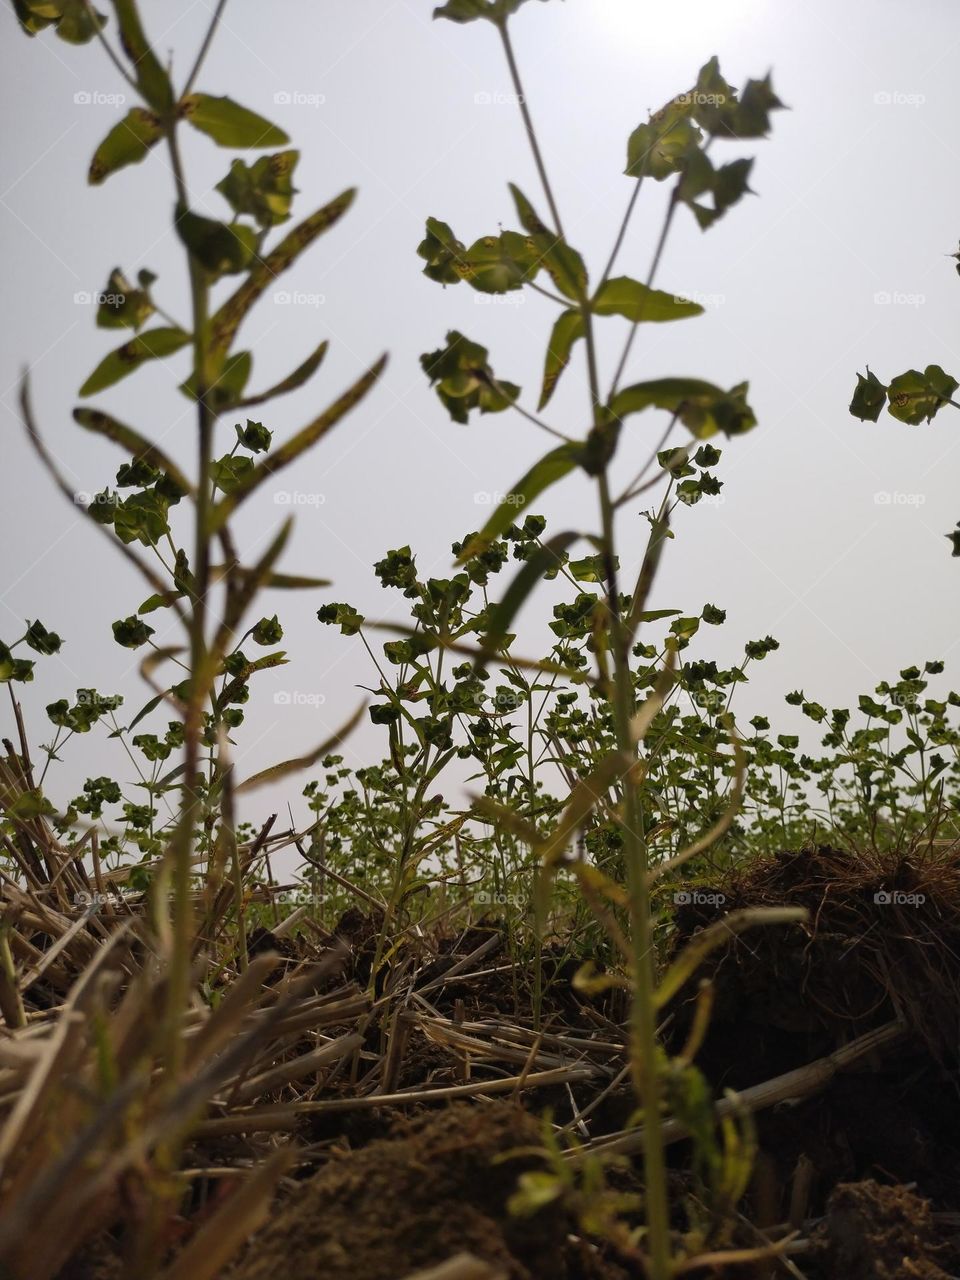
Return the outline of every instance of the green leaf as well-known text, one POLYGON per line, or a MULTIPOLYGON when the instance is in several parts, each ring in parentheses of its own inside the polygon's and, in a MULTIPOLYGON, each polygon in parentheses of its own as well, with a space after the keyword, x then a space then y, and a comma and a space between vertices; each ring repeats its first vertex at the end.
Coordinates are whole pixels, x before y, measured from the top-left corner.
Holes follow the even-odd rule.
POLYGON ((541 221, 530 202, 514 184, 509 184, 521 224, 531 237, 535 251, 557 288, 565 297, 577 302, 585 300, 588 282, 587 271, 581 255, 541 221))
POLYGON ((686 158, 697 149, 702 138, 701 132, 689 118, 689 106, 675 101, 664 107, 646 123, 638 126, 628 139, 626 175, 635 178, 647 175, 658 181, 680 171, 686 158))
MULTIPOLYGON (((568 567, 570 573, 576 581, 583 582, 602 583, 606 581, 606 570, 603 556, 598 553, 574 561, 570 561, 568 567)), ((614 556, 614 568, 619 569, 619 557, 614 556)))
POLYGON ((162 113, 173 107, 174 97, 173 90, 168 76, 148 43, 140 21, 135 0, 114 0, 121 41, 124 50, 133 64, 138 86, 151 107, 162 113))
POLYGON ((570 309, 561 313, 554 325, 550 338, 546 355, 542 388, 537 410, 543 410, 551 398, 561 375, 568 365, 574 343, 584 336, 585 327, 583 314, 578 310, 570 309))
POLYGON ((108 328, 130 328, 138 331, 155 310, 147 290, 134 288, 124 276, 120 268, 115 268, 111 273, 105 290, 101 293, 96 318, 97 327, 108 328))
POLYGON ((122 646, 133 649, 140 647, 154 634, 154 629, 134 615, 125 619, 114 622, 112 628, 115 641, 122 646))
POLYGON ((591 310, 600 315, 619 315, 635 322, 666 322, 699 315, 704 311, 703 306, 660 290, 652 289, 641 283, 628 277, 616 277, 606 281, 597 292, 591 302, 591 310))
POLYGON ((237 215, 251 215, 264 228, 288 221, 293 196, 296 190, 293 186, 293 172, 299 158, 299 151, 288 150, 261 157, 250 167, 241 159, 233 160, 229 173, 216 187, 225 197, 237 215))
POLYGON ((178 328, 162 327, 149 330, 132 339, 105 357, 81 387, 79 395, 89 396, 116 383, 136 370, 146 361, 164 357, 179 350, 191 341, 191 336, 178 328))
POLYGON ((142 461, 171 477, 184 493, 191 493, 192 487, 183 472, 159 447, 146 440, 139 432, 102 411, 84 408, 75 408, 72 417, 82 427, 113 441, 132 454, 137 461, 142 461))
POLYGON ((696 438, 705 439, 719 432, 729 436, 745 433, 757 424, 755 415, 746 401, 747 383, 736 384, 729 392, 702 380, 681 378, 666 378, 632 385, 619 391, 610 404, 610 409, 620 419, 651 406, 673 412, 696 438))
MULTIPOLYGON (((239 404, 252 368, 252 355, 249 351, 233 352, 226 360, 220 372, 212 381, 207 393, 207 401, 217 412, 222 412, 239 404)), ((195 370, 179 389, 192 400, 197 400, 197 380, 195 370)))
POLYGON ((256 113, 240 105, 228 97, 215 97, 201 93, 192 93, 180 101, 179 110, 184 119, 221 146, 235 148, 253 148, 282 146, 289 142, 289 137, 284 131, 256 113))
POLYGON ((497 235, 479 238, 468 250, 454 235, 449 225, 434 218, 427 218, 426 236, 418 247, 417 254, 427 262, 423 272, 429 278, 444 284, 465 281, 478 291, 497 294, 517 289, 536 276, 541 264, 536 246, 530 238, 514 231, 505 231, 497 235))
POLYGON ((267 454, 259 465, 245 475, 236 488, 219 503, 212 513, 210 530, 211 536, 220 529, 234 509, 255 489, 265 482, 269 477, 288 465, 319 440, 334 426, 364 397, 380 376, 386 364, 387 357, 383 356, 326 410, 271 454, 267 454))
POLYGON ((247 278, 216 312, 210 322, 211 359, 222 358, 228 349, 236 332, 247 313, 266 288, 276 280, 318 236, 335 224, 351 205, 355 195, 355 189, 348 189, 291 230, 275 248, 257 258, 247 278))
POLYGON ((736 108, 731 118, 723 121, 723 127, 718 131, 729 137, 744 139, 765 137, 769 132, 771 127, 769 115, 772 110, 784 109, 784 105, 773 91, 769 73, 763 80, 748 79, 736 108))
POLYGON ((234 274, 247 269, 256 254, 260 238, 254 228, 239 223, 227 224, 195 214, 188 209, 180 208, 175 219, 178 236, 214 281, 224 274, 234 274))
POLYGON ((55 0, 13 0, 14 10, 22 30, 31 37, 58 21, 62 11, 61 5, 55 0))
MULTIPOLYGON (((61 16, 56 27, 56 32, 59 38, 69 43, 79 45, 87 43, 96 37, 97 33, 105 27, 107 20, 106 15, 97 12, 81 0, 60 0, 61 16)), ((30 7, 42 9, 48 7, 43 4, 30 7)))
POLYGON ((350 605, 346 603, 331 603, 321 607, 317 612, 318 621, 326 625, 340 625, 341 634, 348 635, 354 635, 359 631, 365 619, 350 605))
POLYGON ((319 367, 328 349, 328 340, 323 340, 306 360, 301 363, 293 372, 263 393, 247 397, 237 402, 236 407, 250 408, 292 391, 305 384, 319 367))
POLYGON ((250 477, 255 467, 252 459, 244 455, 228 455, 211 463, 211 474, 214 486, 226 494, 235 493, 250 477))
POLYGON ((858 374, 858 381, 849 408, 850 413, 862 421, 878 422, 880 414, 886 403, 887 389, 867 367, 866 376, 858 374))
POLYGON ((272 442, 272 432, 260 423, 247 419, 246 427, 235 424, 235 429, 239 444, 255 453, 267 452, 272 442))
POLYGON ((520 388, 514 384, 497 380, 488 362, 488 349, 470 341, 456 330, 447 333, 447 347, 421 355, 421 365, 453 420, 463 424, 467 423, 470 411, 477 407, 483 413, 500 412, 508 408, 520 394, 520 388))
POLYGON ((887 389, 889 401, 889 411, 893 417, 910 425, 916 425, 924 421, 930 421, 936 414, 952 397, 958 386, 957 382, 938 365, 928 365, 922 374, 916 370, 909 370, 893 379, 887 389))
POLYGON ((97 148, 89 167, 88 182, 92 185, 99 185, 111 174, 128 165, 140 162, 162 137, 162 125, 159 117, 153 112, 141 107, 135 107, 128 112, 124 119, 114 126, 97 148))
POLYGON ((482 653, 496 653, 503 643, 520 608, 537 584, 550 570, 554 570, 563 563, 563 552, 580 537, 576 532, 568 531, 554 536, 545 544, 537 548, 515 576, 502 599, 492 610, 489 621, 482 638, 482 653))
POLYGON ((38 619, 29 624, 25 638, 28 646, 38 653, 47 656, 55 654, 60 650, 62 643, 60 636, 47 630, 38 619))
POLYGON ((498 294, 521 288, 522 284, 536 276, 540 266, 537 250, 530 238, 513 231, 504 231, 498 236, 489 236, 479 239, 466 251, 461 276, 476 290, 487 293, 498 294))
POLYGON ((462 563, 485 550, 489 544, 502 535, 516 520, 518 507, 526 506, 543 492, 572 471, 578 464, 578 446, 565 444, 553 450, 538 461, 512 488, 495 509, 479 533, 475 535, 461 551, 458 557, 458 563, 462 563))
POLYGON ((433 18, 445 18, 451 21, 462 24, 472 22, 478 19, 485 19, 495 23, 502 23, 511 14, 516 12, 525 0, 448 0, 448 3, 434 9, 433 18))

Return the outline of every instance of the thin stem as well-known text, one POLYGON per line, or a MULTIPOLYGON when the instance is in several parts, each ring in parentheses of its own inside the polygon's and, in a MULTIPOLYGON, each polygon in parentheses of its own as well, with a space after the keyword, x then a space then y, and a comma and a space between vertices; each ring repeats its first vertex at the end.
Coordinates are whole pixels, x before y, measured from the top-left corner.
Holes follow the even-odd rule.
POLYGON ((636 180, 630 199, 619 229, 618 234, 598 288, 602 288, 610 276, 616 260, 622 247, 630 221, 642 187, 643 175, 641 174, 636 180))
POLYGON ((556 233, 561 239, 565 239, 562 222, 543 160, 515 58, 506 19, 497 25, 498 26, 521 113, 542 186, 554 221, 556 233))
POLYGON ((547 298, 565 308, 570 305, 568 300, 539 285, 532 281, 526 281, 527 286, 547 298))
MULTIPOLYGON (((661 1094, 656 1026, 654 949, 648 877, 648 852, 644 834, 643 812, 636 784, 629 771, 624 779, 624 814, 623 833, 628 889, 633 967, 633 994, 630 1025, 630 1061, 633 1080, 644 1111, 643 1145, 646 1191, 646 1209, 652 1280, 668 1280, 671 1250, 666 1174, 660 1112, 661 1094)), ((618 748, 625 758, 636 759, 636 745, 632 740, 631 723, 637 705, 630 668, 630 635, 620 611, 619 592, 614 555, 615 538, 614 513, 607 476, 605 471, 598 477, 614 661, 614 717, 618 748)))
MULTIPOLYGON (((191 853, 194 833, 202 817, 202 801, 198 791, 203 708, 207 681, 206 602, 210 576, 210 543, 208 529, 211 494, 210 479, 214 415, 207 401, 208 377, 208 285, 203 267, 191 256, 189 260, 198 433, 198 466, 195 544, 193 572, 195 587, 191 594, 190 639, 190 693, 185 720, 185 770, 182 812, 171 844, 173 859, 173 949, 167 1011, 168 1050, 172 1074, 175 1079, 183 1060, 183 1045, 178 1023, 188 997, 191 944, 192 908, 190 898, 191 853)), ((188 194, 174 121, 167 126, 167 142, 175 182, 178 212, 187 208, 188 194)))
MULTIPOLYGON (((572 443, 572 438, 550 426, 535 415, 521 406, 518 400, 514 399, 511 403, 511 407, 527 420, 542 430, 566 443, 572 443)), ((504 398, 508 399, 499 383, 495 379, 491 379, 492 384, 504 398)))
POLYGON ((113 49, 103 32, 101 24, 90 0, 83 0, 85 8, 93 23, 97 37, 107 54, 109 59, 125 81, 133 90, 139 94, 139 87, 136 81, 124 66, 119 56, 113 49))
MULTIPOLYGON (((677 189, 674 188, 645 284, 647 288, 652 287, 662 256, 675 213, 678 206, 677 189)), ((640 322, 635 320, 631 327, 611 385, 608 400, 612 400, 618 388, 624 372, 640 322)))
POLYGON ((206 57, 226 4, 226 0, 219 0, 193 67, 187 79, 181 96, 185 97, 190 93, 206 57))

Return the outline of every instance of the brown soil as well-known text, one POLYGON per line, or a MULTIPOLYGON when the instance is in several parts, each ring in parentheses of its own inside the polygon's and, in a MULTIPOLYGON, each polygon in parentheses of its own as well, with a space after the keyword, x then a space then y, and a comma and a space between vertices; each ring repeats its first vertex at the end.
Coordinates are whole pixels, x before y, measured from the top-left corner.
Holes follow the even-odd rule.
POLYGON ((882 1186, 872 1180, 838 1185, 830 1197, 825 1221, 814 1242, 823 1274, 845 1280, 950 1280, 938 1261, 945 1252, 936 1242, 929 1204, 901 1186, 882 1186))
MULTIPOLYGON (((805 1247, 794 1263, 806 1280, 949 1280, 960 1272, 960 860, 876 860, 821 848, 783 854, 729 875, 712 888, 724 895, 723 912, 750 906, 803 905, 810 915, 807 925, 752 929, 713 954, 700 973, 712 977, 716 996, 711 1024, 696 1061, 714 1092, 743 1089, 804 1066, 899 1016, 908 1025, 905 1037, 832 1080, 822 1091, 760 1112, 755 1117, 759 1149, 756 1177, 740 1211, 761 1230, 780 1226, 799 1211, 805 1247), (882 890, 918 895, 924 900, 899 904, 874 901, 882 890), (797 1205, 800 1169, 809 1170, 807 1190, 797 1205)), ((486 1099, 445 1104, 369 1107, 304 1116, 291 1136, 313 1153, 286 1184, 269 1225, 253 1240, 229 1280, 398 1280, 467 1251, 499 1268, 509 1280, 621 1280, 642 1275, 638 1263, 571 1237, 578 1230, 563 1202, 552 1202, 531 1218, 515 1218, 506 1208, 521 1171, 545 1167, 538 1156, 511 1152, 541 1145, 539 1117, 548 1106, 560 1124, 572 1118, 569 1086, 559 1084, 523 1094, 523 1106, 486 1099)), ((533 1006, 494 924, 483 922, 466 932, 397 950, 381 981, 387 986, 411 973, 443 1018, 531 1027, 533 1006), (480 960, 443 981, 450 969, 493 938, 480 960)), ((547 1032, 617 1041, 624 1018, 615 993, 592 1002, 572 990, 572 966, 559 949, 545 954, 544 1026, 547 1032)), ((352 910, 322 943, 338 961, 330 982, 368 984, 380 922, 352 910)), ((407 1042, 393 1088, 459 1084, 457 1056, 419 1031, 407 1042)), ((591 1137, 625 1127, 636 1107, 632 1090, 624 1084, 589 1115, 591 1137)), ((686 1225, 679 1207, 691 1188, 689 1143, 669 1147, 678 1230, 686 1225)), ((694 902, 676 911, 676 948, 717 919, 717 910, 694 902)), ((667 1046, 676 1052, 685 1042, 693 1006, 691 983, 669 1011, 667 1046)), ((62 1280, 113 1280, 108 1247, 62 1275, 62 1280)), ((715 1272, 718 1280, 768 1280, 787 1271, 767 1263, 715 1272)), ((639 1158, 609 1177, 617 1190, 642 1191, 639 1158)), ((350 1098, 357 1087, 345 1070, 323 1088, 320 1098, 350 1098)), ((367 1022, 364 1067, 384 1052, 383 1027, 367 1022)), ((603 1078, 571 1085, 580 1109, 594 1101, 603 1078)), ((230 1158, 264 1152, 236 1136, 230 1158)), ((753 1247, 763 1238, 746 1229, 731 1243, 753 1247)), ((192 1163, 217 1163, 201 1142, 192 1163)), ((288 1096, 282 1090, 262 1101, 280 1103, 288 1096)))
POLYGON ((464 1251, 499 1267, 510 1280, 614 1280, 627 1274, 567 1241, 571 1225, 561 1205, 549 1204, 531 1217, 519 1219, 509 1215, 506 1204, 520 1172, 542 1165, 528 1155, 514 1156, 515 1149, 540 1145, 539 1127, 530 1116, 508 1103, 482 1106, 457 1105, 398 1124, 392 1136, 332 1162, 306 1183, 256 1241, 230 1280, 317 1280, 395 1280, 464 1251))

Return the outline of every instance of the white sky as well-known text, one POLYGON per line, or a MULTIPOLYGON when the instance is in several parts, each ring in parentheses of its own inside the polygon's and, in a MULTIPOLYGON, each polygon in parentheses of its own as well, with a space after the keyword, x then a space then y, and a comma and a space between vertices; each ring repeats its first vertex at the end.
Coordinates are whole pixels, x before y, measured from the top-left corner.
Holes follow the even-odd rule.
MULTIPOLYGON (((929 427, 860 424, 846 413, 857 370, 868 362, 881 378, 934 361, 957 373, 956 311, 960 287, 948 257, 958 239, 955 73, 960 27, 952 0, 732 0, 651 5, 637 0, 558 0, 525 6, 513 26, 522 75, 570 238, 599 276, 632 186, 622 174, 629 131, 692 80, 711 53, 734 85, 773 68, 775 88, 792 111, 776 113, 769 141, 724 145, 724 158, 756 154, 751 196, 705 235, 681 209, 658 279, 661 288, 715 299, 701 319, 644 329, 636 342, 628 379, 690 374, 730 385, 748 378, 759 428, 725 445, 723 504, 693 509, 677 527, 654 604, 696 612, 706 600, 728 608, 728 623, 691 655, 735 659, 746 640, 771 632, 782 642, 740 696, 741 715, 764 709, 789 732, 799 717, 780 700, 795 686, 828 705, 846 705, 903 666, 939 656, 958 669, 958 574, 943 536, 960 516, 958 435, 947 410, 929 427), (882 506, 875 494, 915 495, 882 506)), ((302 149, 294 214, 302 217, 352 183, 361 190, 353 211, 310 250, 281 286, 317 304, 260 303, 241 333, 255 357, 252 387, 268 386, 328 336, 331 354, 310 386, 262 411, 279 440, 309 420, 385 348, 392 358, 384 383, 284 483, 323 502, 300 506, 286 570, 334 578, 333 591, 270 597, 285 624, 292 665, 255 680, 237 756, 240 777, 310 748, 348 715, 373 674, 360 644, 316 623, 319 603, 345 598, 370 616, 402 618, 399 596, 382 592, 370 566, 390 547, 411 543, 426 574, 448 571, 450 542, 484 520, 474 494, 506 490, 551 442, 513 413, 450 424, 417 362, 454 327, 490 347, 495 371, 536 395, 553 306, 529 295, 520 306, 481 305, 465 284, 445 291, 423 278, 415 251, 428 214, 448 220, 463 241, 516 223, 506 184, 513 179, 544 208, 494 30, 429 21, 432 6, 419 0, 232 0, 198 88, 231 95, 283 125, 302 149), (298 705, 276 705, 275 693, 307 695, 298 705)), ((108 98, 127 91, 97 45, 72 49, 48 33, 28 43, 6 5, 0 12, 0 96, 4 162, 0 179, 0 274, 6 288, 0 366, 0 502, 4 542, 0 636, 9 643, 36 616, 67 640, 60 656, 38 661, 36 683, 18 688, 35 741, 49 737, 43 706, 83 685, 123 693, 130 713, 150 696, 135 673, 139 657, 112 644, 110 621, 133 612, 147 591, 121 559, 55 492, 22 439, 16 408, 17 371, 29 362, 40 424, 73 485, 92 492, 110 481, 123 455, 70 423, 76 389, 115 340, 73 296, 100 290, 113 266, 157 272, 156 295, 175 316, 188 315, 184 260, 170 230, 171 179, 161 152, 92 189, 84 185, 89 156, 123 110, 108 98)), ((187 371, 185 353, 143 371, 96 401, 190 465, 194 440, 186 402, 174 389, 187 371)), ((151 37, 183 81, 212 5, 150 0, 142 8, 151 37)), ((193 204, 214 217, 228 212, 214 188, 234 155, 195 135, 186 144, 193 204)), ((87 775, 129 768, 97 731, 69 749, 53 792, 65 800, 87 775)), ((596 529, 595 495, 583 476, 570 478, 538 507, 557 528, 596 529)), ((644 277, 662 209, 660 190, 635 219, 617 269, 644 277)), ((582 373, 571 370, 546 417, 565 432, 582 432, 587 401, 582 373)), ((264 498, 239 521, 242 546, 252 558, 287 511, 264 498)), ((627 478, 661 430, 655 415, 631 419, 620 454, 627 478)), ((619 528, 626 573, 637 563, 646 525, 631 508, 619 528)), ((536 655, 546 642, 544 605, 525 613, 518 650, 536 655)), ((607 382, 622 341, 623 321, 606 320, 601 333, 607 382)), ((368 762, 380 752, 380 733, 368 725, 351 740, 351 759, 368 762)), ((282 797, 269 795, 247 809, 252 817, 282 797)))

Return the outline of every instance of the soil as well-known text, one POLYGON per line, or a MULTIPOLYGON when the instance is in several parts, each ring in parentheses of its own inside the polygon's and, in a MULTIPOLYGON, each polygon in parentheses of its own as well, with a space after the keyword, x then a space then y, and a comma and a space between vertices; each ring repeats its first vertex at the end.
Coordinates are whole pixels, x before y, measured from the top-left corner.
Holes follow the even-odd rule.
MULTIPOLYGON (((731 1243, 756 1248, 762 1232, 800 1223, 800 1242, 790 1264, 803 1280, 956 1280, 960 1265, 960 859, 869 859, 832 849, 814 848, 780 855, 725 876, 675 913, 675 950, 718 919, 709 891, 723 894, 723 912, 745 907, 801 904, 810 914, 804 926, 755 928, 725 944, 700 971, 716 989, 713 1014, 696 1062, 715 1092, 745 1089, 810 1063, 898 1017, 906 1034, 837 1075, 820 1091, 755 1114, 759 1153, 753 1183, 739 1211, 753 1227, 731 1243)), ((541 1116, 548 1107, 562 1124, 571 1119, 571 1095, 581 1109, 596 1098, 596 1080, 524 1092, 523 1105, 484 1098, 444 1105, 418 1104, 329 1112, 304 1121, 295 1139, 318 1154, 288 1181, 268 1226, 255 1237, 228 1280, 399 1280, 467 1251, 513 1280, 619 1280, 643 1275, 639 1265, 605 1244, 586 1243, 562 1198, 547 1204, 531 1217, 517 1218, 506 1207, 521 1172, 545 1166, 529 1149, 542 1147, 541 1116)), ((394 961, 415 968, 433 1009, 448 1018, 531 1026, 531 1005, 493 922, 394 961), (435 981, 492 938, 475 970, 435 981)), ((572 966, 559 949, 544 956, 549 985, 543 1011, 547 1031, 616 1040, 623 1016, 616 991, 592 1001, 572 989, 572 966)), ((337 981, 368 982, 379 923, 354 910, 329 935, 338 957, 337 981)), ((416 1033, 405 1050, 394 1088, 435 1087, 460 1083, 449 1050, 416 1033)), ((626 1085, 610 1093, 590 1115, 591 1137, 625 1127, 636 1105, 626 1085)), ((689 1030, 693 1006, 693 983, 673 1002, 666 1024, 667 1047, 678 1052, 689 1030)), ((769 1280, 788 1273, 784 1265, 765 1262, 715 1271, 716 1280, 769 1280)), ((59 1280, 114 1280, 107 1248, 59 1280)), ((689 1145, 683 1141, 668 1149, 678 1206, 688 1188, 689 1145)), ((640 1160, 635 1157, 610 1177, 617 1190, 642 1193, 640 1160)), ((376 1024, 368 1027, 367 1061, 384 1050, 376 1024)), ((325 1097, 350 1094, 350 1081, 343 1076, 325 1097)))
POLYGON ((869 1180, 859 1183, 838 1185, 830 1197, 825 1221, 815 1241, 816 1251, 823 1274, 848 1280, 950 1280, 938 1261, 947 1251, 937 1244, 929 1204, 901 1186, 884 1186, 869 1180))
POLYGON ((500 1269, 509 1280, 625 1280, 626 1272, 568 1241, 572 1223, 559 1201, 526 1218, 511 1217, 506 1205, 519 1173, 539 1166, 530 1155, 515 1155, 516 1149, 540 1145, 540 1127, 526 1112, 507 1103, 480 1106, 460 1105, 399 1122, 390 1136, 331 1163, 304 1186, 256 1241, 230 1280, 317 1280, 395 1280, 466 1251, 500 1269))

